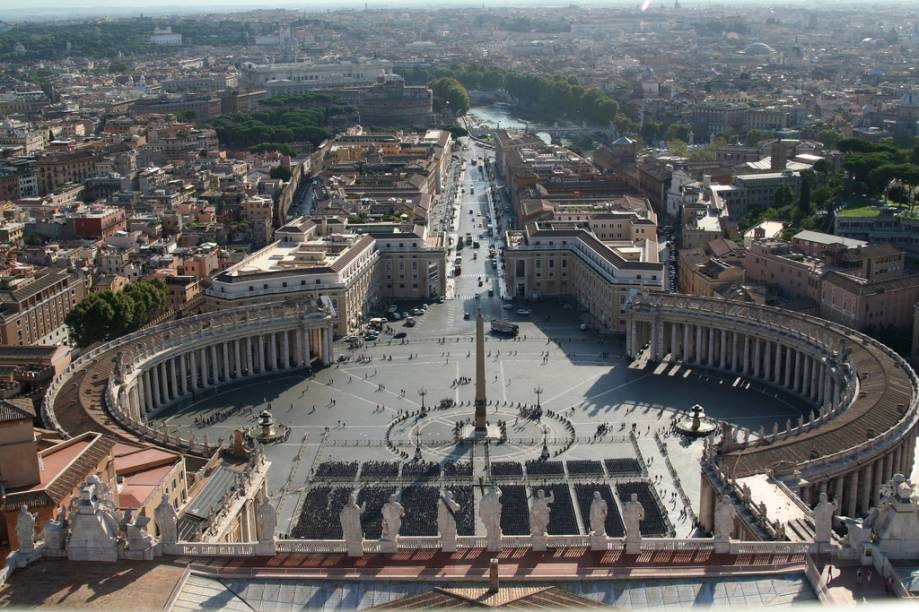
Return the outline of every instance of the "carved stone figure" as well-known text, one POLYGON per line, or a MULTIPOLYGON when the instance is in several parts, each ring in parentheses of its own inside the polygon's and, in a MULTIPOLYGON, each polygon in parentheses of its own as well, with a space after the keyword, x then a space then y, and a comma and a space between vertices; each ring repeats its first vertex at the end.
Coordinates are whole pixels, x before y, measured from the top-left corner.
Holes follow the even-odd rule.
POLYGON ((453 499, 452 494, 449 490, 445 490, 438 501, 438 511, 437 515, 438 531, 443 541, 443 549, 449 551, 455 550, 455 543, 457 534, 456 519, 456 514, 460 509, 460 505, 453 499))
POLYGON ((165 494, 161 497, 161 502, 154 511, 154 519, 160 534, 160 540, 165 544, 173 544, 177 542, 178 536, 177 529, 178 515, 165 494))
POLYGON ((550 492, 550 496, 546 498, 544 490, 539 489, 535 497, 532 501, 530 512, 530 527, 532 535, 536 536, 545 537, 550 517, 550 506, 554 501, 554 492, 550 492))
POLYGON ((27 506, 23 504, 17 517, 16 526, 16 534, 19 544, 18 550, 23 553, 31 553, 35 551, 35 524, 37 515, 29 512, 27 506))
POLYGON ((73 561, 97 561, 116 562, 119 557, 119 534, 121 526, 110 497, 110 489, 96 477, 90 477, 81 487, 80 496, 75 502, 71 520, 70 537, 66 545, 68 558, 73 561))
POLYGON ((479 516, 486 530, 489 550, 495 550, 500 549, 500 543, 502 535, 501 524, 501 517, 502 505, 500 501, 501 492, 497 485, 492 484, 480 501, 479 516))
POLYGON ((66 507, 61 512, 59 520, 49 519, 43 527, 42 535, 43 545, 45 550, 58 551, 62 549, 64 545, 66 532, 66 507))
POLYGON ((605 521, 608 515, 608 504, 602 497, 599 491, 594 491, 589 513, 591 535, 598 536, 607 536, 605 521))
POLYGON ((637 494, 632 493, 630 500, 623 505, 623 517, 626 539, 633 541, 639 541, 641 537, 640 528, 640 523, 645 517, 645 512, 643 506, 637 499, 637 494))
POLYGON ((819 502, 814 509, 815 537, 815 541, 819 544, 825 544, 831 542, 832 536, 832 523, 836 508, 835 504, 829 501, 826 491, 820 491, 819 502))
POLYGON ((366 502, 360 505, 357 504, 357 499, 358 493, 356 490, 351 492, 349 500, 344 506, 340 513, 339 518, 342 529, 343 537, 347 542, 355 542, 359 545, 362 540, 362 535, 360 519, 361 514, 366 510, 366 502))
POLYGON ((713 535, 716 540, 729 541, 734 530, 734 521, 736 513, 734 506, 725 496, 721 496, 715 505, 713 535))
POLYGON ((385 541, 396 542, 398 538, 401 527, 402 519, 405 514, 404 508, 398 501, 396 494, 391 494, 381 510, 382 518, 382 534, 381 539, 385 541))
POLYGON ((277 514, 275 509, 264 495, 259 498, 258 511, 258 526, 259 542, 273 542, 277 524, 277 514))

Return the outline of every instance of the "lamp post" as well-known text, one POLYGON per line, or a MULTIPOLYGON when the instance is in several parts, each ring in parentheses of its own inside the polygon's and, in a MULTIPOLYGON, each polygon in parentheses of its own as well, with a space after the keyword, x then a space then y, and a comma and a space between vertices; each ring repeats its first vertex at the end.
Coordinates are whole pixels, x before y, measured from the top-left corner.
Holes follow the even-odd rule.
POLYGON ((425 396, 427 395, 428 391, 422 386, 418 391, 418 393, 421 398, 421 414, 422 416, 426 414, 425 396))
POLYGON ((537 385, 533 390, 537 397, 537 409, 541 411, 541 400, 540 402, 541 395, 544 391, 544 390, 541 385, 537 385))

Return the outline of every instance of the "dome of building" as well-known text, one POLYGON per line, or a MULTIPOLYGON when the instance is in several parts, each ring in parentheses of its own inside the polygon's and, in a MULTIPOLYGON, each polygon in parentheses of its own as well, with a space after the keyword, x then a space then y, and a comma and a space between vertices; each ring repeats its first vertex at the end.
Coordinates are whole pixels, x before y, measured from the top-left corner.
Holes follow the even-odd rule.
POLYGON ((744 50, 744 52, 749 55, 769 55, 775 53, 775 50, 767 44, 761 42, 757 42, 747 46, 744 50))

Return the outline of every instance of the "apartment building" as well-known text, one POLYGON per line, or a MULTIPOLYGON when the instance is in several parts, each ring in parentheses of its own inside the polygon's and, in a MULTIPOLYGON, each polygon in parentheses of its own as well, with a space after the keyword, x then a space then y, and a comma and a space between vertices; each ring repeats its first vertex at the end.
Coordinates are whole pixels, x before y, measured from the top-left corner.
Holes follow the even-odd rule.
POLYGON ((96 151, 84 150, 66 151, 44 154, 38 157, 36 163, 39 195, 45 195, 55 191, 59 187, 69 183, 78 183, 95 174, 97 157, 96 151))
POLYGON ((13 275, 0 277, 0 344, 7 345, 54 344, 68 339, 64 320, 69 311, 85 296, 85 285, 82 277, 62 269, 46 268, 34 270, 26 268, 13 275))
POLYGON ((245 89, 265 89, 272 93, 286 93, 293 87, 303 87, 310 91, 334 87, 373 85, 378 77, 392 73, 392 62, 383 60, 354 63, 346 62, 331 64, 315 64, 303 62, 282 62, 267 64, 246 63, 242 65, 239 78, 239 85, 245 89))
POLYGON ((444 295, 446 290, 445 257, 440 239, 426 238, 423 227, 406 224, 362 224, 351 227, 341 222, 331 223, 325 217, 317 222, 300 217, 279 229, 275 235, 276 241, 216 275, 205 293, 208 308, 213 309, 283 298, 300 299, 329 297, 337 313, 335 333, 343 336, 357 329, 367 314, 383 300, 430 300, 444 295))
POLYGON ((654 238, 642 240, 603 241, 594 234, 587 223, 552 221, 530 223, 524 229, 507 233, 507 248, 505 252, 507 290, 509 294, 521 299, 538 299, 542 297, 572 298, 591 315, 600 328, 609 331, 624 331, 624 311, 628 300, 642 288, 664 290, 664 267, 658 258, 657 242, 654 238))

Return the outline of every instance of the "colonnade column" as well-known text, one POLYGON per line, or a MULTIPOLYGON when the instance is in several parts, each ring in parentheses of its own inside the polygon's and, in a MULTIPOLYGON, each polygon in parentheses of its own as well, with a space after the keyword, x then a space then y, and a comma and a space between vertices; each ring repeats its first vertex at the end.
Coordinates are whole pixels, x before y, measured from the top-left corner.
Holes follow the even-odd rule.
POLYGON ((721 330, 720 346, 720 350, 719 367, 723 369, 727 369, 727 362, 726 360, 727 354, 726 350, 727 346, 727 332, 726 328, 721 330))
POLYGON ((753 373, 753 377, 758 379, 762 377, 761 356, 761 348, 763 341, 759 338, 753 338, 754 348, 753 357, 754 355, 754 361, 752 369, 753 373))
POLYGON ((676 356, 678 344, 678 324, 674 322, 671 322, 671 346, 670 350, 671 356, 671 360, 676 360, 676 356))
POLYGON ((151 369, 151 385, 153 393, 153 399, 154 409, 158 408, 161 404, 160 387, 160 382, 158 370, 158 364, 151 369))
POLYGON ((182 394, 184 396, 188 395, 188 373, 186 360, 185 353, 179 354, 180 375, 182 394))
POLYGON ((694 363, 698 365, 702 365, 703 341, 702 336, 703 330, 701 325, 696 325, 695 327, 696 331, 695 336, 695 344, 693 353, 694 363))
POLYGON ((282 334, 281 355, 282 357, 282 369, 288 369, 290 366, 290 358, 289 335, 287 331, 283 331, 282 334))
POLYGON ((801 352, 796 350, 794 353, 793 378, 792 390, 795 392, 799 392, 800 388, 801 372, 801 352))
POLYGON ((177 362, 177 358, 173 358, 168 361, 169 366, 171 386, 170 400, 174 401, 178 399, 180 395, 178 383, 177 362))
POLYGON ((199 388, 199 370, 197 360, 197 349, 196 349, 189 352, 190 362, 191 385, 193 391, 197 391, 199 388))
POLYGON ((256 337, 256 347, 258 355, 258 365, 260 375, 266 371, 265 364, 265 336, 261 334, 256 337))
POLYGON ((764 340, 763 363, 763 378, 767 381, 771 381, 772 375, 772 354, 771 356, 772 344, 769 340, 764 340))
POLYGON ((277 338, 275 333, 271 333, 269 336, 269 347, 270 351, 269 356, 269 366, 273 372, 274 371, 277 370, 278 363, 277 362, 277 338))
POLYGON ((745 375, 749 374, 749 366, 750 344, 750 337, 745 335, 744 337, 743 354, 741 368, 741 373, 745 375))
POLYGON ((732 334, 732 348, 731 353, 732 357, 732 369, 734 372, 738 372, 740 367, 739 362, 739 335, 735 330, 732 334))
POLYGON ((147 370, 142 373, 144 392, 144 396, 145 412, 151 412, 154 408, 152 392, 151 375, 149 370, 147 370))
POLYGON ((223 380, 229 380, 230 378, 229 342, 222 342, 221 345, 223 361, 223 380))
POLYGON ((682 323, 683 329, 683 343, 682 348, 683 360, 684 364, 689 362, 690 326, 686 323, 682 323))

